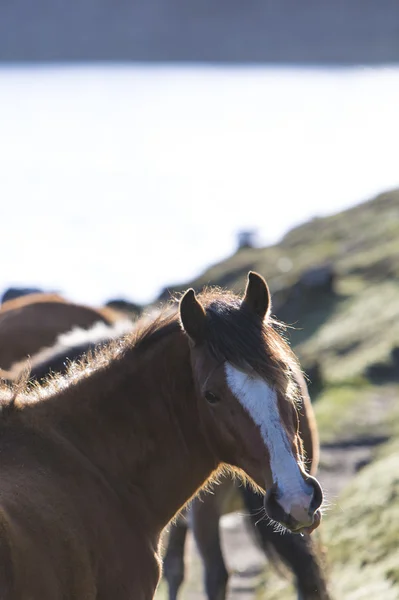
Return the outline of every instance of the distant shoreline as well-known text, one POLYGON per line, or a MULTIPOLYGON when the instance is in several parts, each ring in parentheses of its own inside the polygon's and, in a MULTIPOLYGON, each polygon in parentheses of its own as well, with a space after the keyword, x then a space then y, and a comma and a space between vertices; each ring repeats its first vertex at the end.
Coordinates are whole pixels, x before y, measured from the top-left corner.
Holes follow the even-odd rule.
POLYGON ((0 63, 81 62, 109 61, 113 62, 170 63, 174 62, 192 64, 198 63, 247 65, 252 64, 341 66, 397 64, 399 60, 399 3, 395 0, 359 0, 328 2, 316 2, 312 0, 279 0, 275 2, 260 0, 249 0, 245 3, 237 0, 199 0, 183 3, 179 0, 120 0, 117 4, 112 0, 98 0, 81 3, 75 0, 63 3, 54 3, 42 0, 29 3, 25 0, 15 0, 0 4, 0 63))
POLYGON ((42 59, 10 60, 0 60, 0 68, 22 68, 34 66, 40 68, 73 68, 80 67, 101 68, 134 67, 174 68, 185 68, 190 69, 194 68, 237 69, 249 70, 254 69, 272 68, 287 70, 300 70, 329 71, 346 69, 351 70, 374 68, 390 68, 399 66, 399 53, 398 58, 390 61, 349 62, 300 62, 252 61, 224 61, 168 60, 158 60, 114 59, 73 59, 51 60, 42 59))

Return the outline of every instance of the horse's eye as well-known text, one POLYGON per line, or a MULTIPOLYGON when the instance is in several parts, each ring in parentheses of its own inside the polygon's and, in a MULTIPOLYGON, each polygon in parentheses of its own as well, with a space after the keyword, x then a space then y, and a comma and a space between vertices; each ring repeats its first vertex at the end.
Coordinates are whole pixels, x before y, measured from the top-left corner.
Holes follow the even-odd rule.
POLYGON ((216 396, 213 392, 209 391, 206 391, 205 394, 205 398, 210 404, 214 404, 218 402, 219 400, 218 396, 216 396))

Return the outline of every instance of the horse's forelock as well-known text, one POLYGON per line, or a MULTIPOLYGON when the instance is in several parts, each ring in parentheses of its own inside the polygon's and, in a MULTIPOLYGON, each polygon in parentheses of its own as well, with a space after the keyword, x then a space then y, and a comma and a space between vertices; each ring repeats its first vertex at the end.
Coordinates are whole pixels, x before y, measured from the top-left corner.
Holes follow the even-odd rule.
POLYGON ((232 294, 213 294, 208 291, 204 297, 199 296, 200 301, 204 303, 209 321, 207 336, 207 344, 211 353, 217 361, 221 363, 226 361, 243 370, 251 369, 256 373, 270 381, 282 395, 295 403, 300 393, 296 381, 295 374, 299 368, 297 360, 289 345, 284 338, 283 332, 284 326, 275 319, 269 318, 260 323, 258 316, 242 306, 241 298, 232 294))

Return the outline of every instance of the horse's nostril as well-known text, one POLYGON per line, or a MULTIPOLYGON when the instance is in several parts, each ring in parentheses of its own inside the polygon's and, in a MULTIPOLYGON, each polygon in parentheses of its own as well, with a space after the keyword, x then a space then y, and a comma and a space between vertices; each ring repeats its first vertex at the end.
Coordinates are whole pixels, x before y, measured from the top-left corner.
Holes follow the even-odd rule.
POLYGON ((322 489, 318 481, 313 477, 309 476, 306 481, 312 486, 313 490, 313 494, 311 502, 309 508, 309 514, 313 515, 321 505, 323 501, 323 494, 322 489))
POLYGON ((267 492, 264 501, 264 506, 267 514, 271 519, 280 523, 293 531, 297 530, 301 527, 309 527, 313 524, 320 506, 323 500, 323 495, 321 487, 316 479, 310 476, 305 478, 305 487, 297 497, 290 495, 283 495, 275 483, 267 492))

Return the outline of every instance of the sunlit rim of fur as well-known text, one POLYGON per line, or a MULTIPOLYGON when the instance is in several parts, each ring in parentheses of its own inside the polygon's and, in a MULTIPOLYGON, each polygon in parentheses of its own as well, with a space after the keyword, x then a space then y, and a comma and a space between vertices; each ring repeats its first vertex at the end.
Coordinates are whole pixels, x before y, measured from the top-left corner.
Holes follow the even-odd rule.
POLYGON ((264 494, 264 490, 253 481, 242 469, 223 463, 210 475, 210 476, 207 480, 181 508, 171 521, 169 525, 175 524, 178 519, 185 510, 189 510, 193 501, 196 500, 202 500, 203 496, 214 493, 214 486, 221 484, 225 481, 226 478, 236 481, 249 486, 257 493, 264 494))

